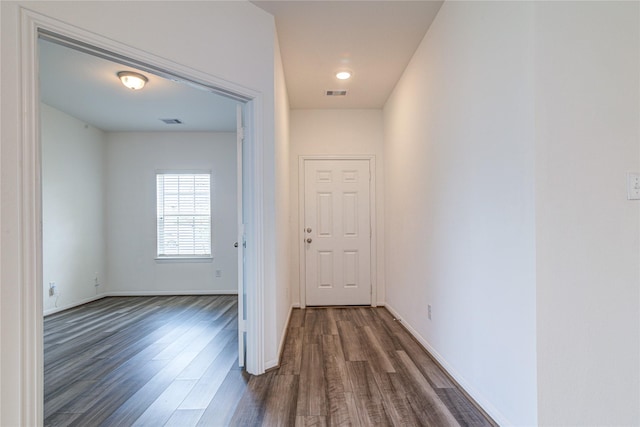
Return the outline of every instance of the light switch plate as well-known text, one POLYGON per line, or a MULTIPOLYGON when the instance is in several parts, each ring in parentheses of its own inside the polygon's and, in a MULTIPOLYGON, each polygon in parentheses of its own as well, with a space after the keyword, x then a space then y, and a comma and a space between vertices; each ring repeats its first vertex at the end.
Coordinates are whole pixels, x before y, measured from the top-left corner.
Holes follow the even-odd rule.
POLYGON ((640 200, 640 173, 627 173, 627 190, 628 200, 640 200))

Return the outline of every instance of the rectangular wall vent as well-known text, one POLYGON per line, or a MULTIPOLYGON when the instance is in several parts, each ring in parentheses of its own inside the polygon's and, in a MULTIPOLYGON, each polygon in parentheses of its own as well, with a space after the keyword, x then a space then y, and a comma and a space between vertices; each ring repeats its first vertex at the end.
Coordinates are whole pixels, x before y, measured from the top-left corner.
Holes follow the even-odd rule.
POLYGON ((162 121, 166 124, 182 124, 182 121, 178 119, 159 119, 162 121))
POLYGON ((326 92, 326 96, 345 96, 347 95, 347 91, 345 90, 327 90, 326 92))

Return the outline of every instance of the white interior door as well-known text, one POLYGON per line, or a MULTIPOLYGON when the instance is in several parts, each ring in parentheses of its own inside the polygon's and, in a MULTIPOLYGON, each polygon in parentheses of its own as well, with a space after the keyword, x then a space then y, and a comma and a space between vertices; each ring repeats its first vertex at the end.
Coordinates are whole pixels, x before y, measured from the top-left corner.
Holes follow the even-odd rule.
POLYGON ((236 130, 237 156, 237 201, 238 235, 236 245, 237 248, 238 289, 238 358, 240 367, 244 367, 246 354, 245 347, 246 320, 245 317, 245 289, 244 276, 245 254, 245 226, 243 204, 243 150, 244 132, 242 110, 242 105, 238 104, 236 108, 237 126, 236 130))
POLYGON ((304 163, 304 225, 303 236, 305 248, 305 283, 306 305, 371 305, 371 259, 370 164, 368 160, 317 160, 306 159, 304 163))

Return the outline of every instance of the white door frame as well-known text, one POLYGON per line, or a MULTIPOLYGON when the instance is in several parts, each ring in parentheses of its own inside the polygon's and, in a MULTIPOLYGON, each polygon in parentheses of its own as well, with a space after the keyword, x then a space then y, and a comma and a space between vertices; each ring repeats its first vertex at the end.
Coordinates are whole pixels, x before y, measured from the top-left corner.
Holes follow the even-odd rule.
POLYGON ((236 182, 237 231, 235 247, 237 248, 236 254, 237 258, 238 290, 237 308, 238 322, 238 345, 239 367, 245 367, 245 338, 246 332, 244 306, 245 293, 244 274, 245 266, 244 262, 245 254, 245 242, 246 238, 244 230, 245 226, 244 215, 244 209, 243 174, 244 151, 243 147, 244 141, 244 132, 243 105, 237 103, 236 108, 236 182))
POLYGON ((337 155, 335 156, 304 155, 299 156, 298 175, 299 179, 298 198, 299 203, 298 224, 297 236, 299 248, 299 276, 300 308, 306 308, 306 249, 304 240, 305 198, 305 160, 365 160, 369 161, 370 171, 370 216, 371 238, 370 258, 371 296, 371 306, 377 307, 377 236, 376 203, 376 160, 375 155, 351 155, 347 156, 337 155))
POLYGON ((41 167, 40 118, 38 72, 38 38, 40 32, 59 36, 72 44, 84 45, 88 51, 96 48, 113 60, 168 77, 246 102, 246 140, 248 173, 245 177, 247 193, 246 201, 251 216, 245 219, 247 240, 245 276, 247 280, 247 352, 246 369, 251 374, 264 374, 264 274, 258 268, 264 264, 263 184, 264 180, 262 119, 263 105, 261 93, 226 80, 190 68, 84 30, 30 10, 21 8, 21 37, 20 52, 22 72, 20 81, 22 112, 19 165, 21 185, 18 201, 21 214, 20 232, 22 247, 19 257, 20 270, 21 352, 23 359, 20 370, 21 386, 19 401, 21 405, 22 421, 24 425, 43 425, 43 323, 41 167))

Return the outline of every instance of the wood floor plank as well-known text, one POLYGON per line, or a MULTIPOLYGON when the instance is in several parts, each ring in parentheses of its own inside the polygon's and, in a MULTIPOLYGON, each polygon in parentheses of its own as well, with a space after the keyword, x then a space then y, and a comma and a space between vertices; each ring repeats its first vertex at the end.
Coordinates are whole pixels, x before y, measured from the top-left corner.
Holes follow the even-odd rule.
POLYGON ((277 426, 286 427, 294 424, 296 417, 296 400, 289 398, 296 395, 299 382, 298 376, 292 375, 274 375, 266 403, 264 420, 262 424, 266 426, 277 426))
POLYGON ((325 377, 323 367, 321 347, 319 344, 306 344, 304 352, 300 377, 305 379, 300 381, 297 399, 297 407, 296 414, 306 416, 325 415, 327 410, 325 377))
MULTIPOLYGON (((79 379, 96 379, 101 378, 108 374, 122 364, 122 362, 132 357, 139 352, 145 349, 149 342, 144 338, 135 339, 130 337, 130 338, 118 341, 112 339, 113 346, 119 350, 114 352, 111 348, 105 351, 102 343, 94 342, 89 344, 103 349, 103 351, 95 353, 92 358, 89 353, 74 352, 72 347, 68 349, 69 354, 65 356, 61 356, 61 361, 53 368, 45 369, 45 394, 50 393, 52 389, 79 379)), ((138 333, 145 333, 145 329, 141 329, 138 333)))
POLYGON ((349 381, 345 358, 341 348, 341 342, 337 336, 330 335, 323 337, 322 348, 324 373, 327 385, 327 391, 329 395, 334 392, 341 393, 352 391, 351 382, 349 381))
POLYGON ((384 425, 397 426, 495 426, 456 386, 419 344, 384 308, 344 307, 296 309, 292 311, 279 368, 259 376, 252 376, 237 367, 237 296, 170 296, 166 297, 110 297, 46 317, 44 325, 45 381, 44 424, 48 426, 109 426, 156 425, 181 426, 355 426, 384 425))
POLYGON ((320 338, 322 334, 321 327, 320 310, 316 308, 308 308, 305 313, 304 330, 304 338, 303 345, 305 346, 309 344, 319 344, 320 338))
POLYGON ((424 350, 420 345, 406 330, 400 323, 395 320, 388 311, 384 310, 378 313, 381 320, 383 320, 387 335, 396 343, 394 347, 407 353, 432 386, 436 388, 450 388, 455 386, 442 370, 424 350))
POLYGON ((235 426, 261 426, 263 422, 266 404, 272 380, 276 376, 273 371, 259 376, 252 376, 231 420, 228 425, 235 426))
POLYGON ((70 425, 76 427, 102 425, 116 425, 114 424, 104 423, 117 407, 128 400, 130 396, 134 391, 142 385, 140 379, 126 379, 116 384, 110 384, 102 388, 95 389, 99 397, 90 400, 84 405, 77 404, 73 405, 74 410, 81 413, 70 425))
POLYGON ((72 424, 76 418, 77 418, 82 414, 76 413, 57 412, 53 415, 48 417, 44 420, 44 427, 55 427, 68 426, 72 424))
POLYGON ((114 370, 111 374, 97 381, 92 387, 82 394, 76 399, 68 401, 60 410, 62 412, 75 412, 82 413, 81 421, 87 417, 92 417, 94 412, 99 412, 101 416, 108 416, 120 405, 132 396, 138 388, 145 384, 154 376, 163 369, 167 362, 161 361, 152 363, 146 362, 133 362, 129 363, 121 369, 114 370))
POLYGON ((235 344, 236 333, 231 330, 220 330, 219 333, 215 334, 194 360, 178 375, 177 379, 200 379, 215 361, 218 356, 231 341, 235 344))
POLYGON ((328 426, 327 420, 325 416, 296 416, 295 427, 324 427, 328 426))
MULTIPOLYGON (((242 397, 248 387, 249 375, 241 369, 234 368, 230 370, 218 390, 216 394, 198 421, 197 426, 201 427, 205 427, 218 425, 223 426, 231 425, 231 420, 242 397)), ((238 364, 236 359, 235 365, 238 364)))
POLYGON ((290 326, 287 333, 283 350, 283 354, 278 375, 299 375, 302 361, 302 349, 304 337, 303 338, 304 328, 297 326, 290 326))
POLYGON ((420 420, 416 413, 412 410, 411 406, 406 397, 405 387, 398 387, 398 373, 382 373, 375 378, 378 382, 382 393, 383 405, 393 425, 404 426, 422 426, 426 424, 420 420))
POLYGON ((195 380, 176 380, 166 387, 163 393, 152 403, 148 407, 136 420, 132 425, 138 427, 147 426, 152 427, 164 425, 171 417, 182 401, 193 388, 197 381, 195 380))
POLYGON ((173 370, 184 370, 184 366, 176 366, 174 361, 180 358, 192 358, 210 343, 235 315, 235 297, 183 296, 179 297, 124 297, 108 298, 45 318, 45 329, 50 341, 45 346, 45 419, 47 424, 93 425, 123 422, 131 426, 137 410, 126 414, 118 421, 114 421, 118 410, 123 411, 129 401, 155 384, 158 388, 143 399, 136 400, 143 413, 162 394, 171 390, 173 380, 166 376, 173 370), (175 347, 176 338, 184 337, 184 330, 191 331, 190 340, 183 339, 179 350, 175 347), (151 360, 160 354, 167 355, 175 349, 176 359, 151 360), (76 326, 83 323, 91 325, 83 331, 76 326), (161 377, 170 381, 157 382, 161 377), (129 317, 124 319, 114 313, 129 317))
POLYGON ((237 360, 237 343, 234 341, 228 341, 226 345, 218 355, 214 361, 198 380, 195 386, 179 407, 181 409, 206 409, 216 394, 219 388, 225 379, 228 372, 235 364, 237 360))
POLYGON ((111 425, 122 425, 127 424, 130 420, 138 418, 165 390, 175 379, 180 372, 193 360, 197 353, 189 352, 191 353, 182 353, 178 355, 172 360, 159 372, 120 406, 105 420, 105 423, 111 425))
POLYGON ((367 358, 363 350, 363 346, 361 342, 360 336, 354 324, 351 321, 343 320, 338 322, 338 326, 343 352, 347 361, 366 361, 367 358))
POLYGON ((302 343, 304 330, 300 327, 293 326, 288 328, 287 335, 282 352, 282 359, 280 362, 280 369, 278 369, 278 375, 300 375, 300 366, 302 363, 302 343))
POLYGON ((327 318, 327 326, 325 332, 326 335, 338 335, 339 333, 337 326, 336 312, 335 308, 330 307, 330 308, 325 309, 326 314, 327 318))
POLYGON ((445 389, 437 389, 436 391, 438 395, 461 425, 468 426, 477 426, 488 427, 492 425, 466 398, 461 391, 455 388, 449 388, 445 389))
POLYGON ((391 421, 386 413, 382 400, 382 396, 374 377, 369 363, 365 361, 356 361, 352 362, 347 362, 347 367, 350 381, 352 382, 353 394, 360 420, 365 425, 391 425, 391 421))
POLYGON ((365 326, 361 329, 365 332, 361 336, 362 340, 366 343, 365 348, 365 352, 367 355, 367 360, 378 370, 389 373, 396 372, 387 354, 387 350, 383 348, 378 338, 378 334, 375 334, 369 326, 365 326))
MULTIPOLYGON (((177 409, 172 415, 169 419, 164 425, 164 427, 176 427, 195 426, 201 418, 205 410, 183 410, 177 409)), ((209 424, 211 426, 215 424, 209 424)))
POLYGON ((289 327, 291 328, 295 328, 302 327, 304 322, 304 316, 305 310, 295 309, 293 311, 292 309, 291 317, 289 323, 289 327))
POLYGON ((415 394, 421 396, 427 407, 428 404, 429 413, 433 415, 435 425, 439 425, 458 426, 459 424, 445 404, 441 401, 431 385, 404 351, 398 351, 401 360, 408 373, 409 377, 414 380, 410 384, 415 384, 417 389, 420 393, 415 394))
POLYGON ((70 383, 65 387, 55 393, 51 393, 44 403, 44 412, 47 414, 55 413, 67 403, 71 401, 77 400, 80 396, 84 395, 87 390, 95 386, 96 380, 83 380, 70 383))
POLYGON ((349 415, 349 423, 343 422, 343 425, 366 426, 364 418, 362 419, 358 411, 356 400, 353 392, 345 392, 345 399, 349 415))
POLYGON ((211 326, 209 321, 200 321, 191 325, 191 327, 184 330, 181 336, 170 344, 161 352, 154 357, 154 360, 171 359, 175 358, 178 354, 184 351, 192 351, 198 353, 209 344, 222 329, 222 325, 211 326))

